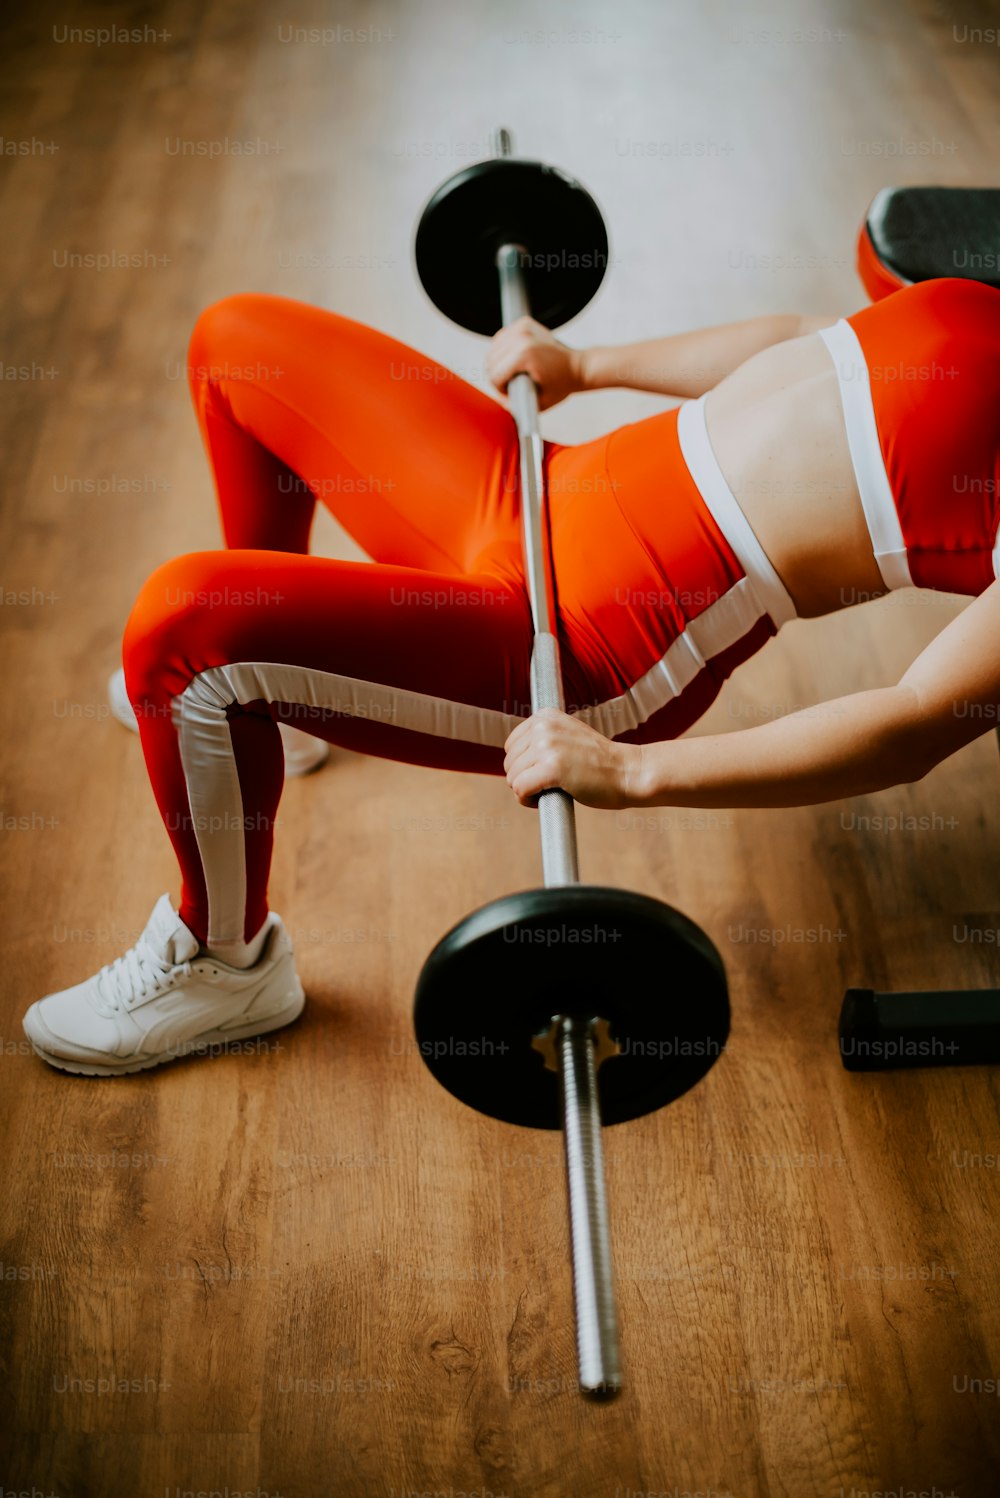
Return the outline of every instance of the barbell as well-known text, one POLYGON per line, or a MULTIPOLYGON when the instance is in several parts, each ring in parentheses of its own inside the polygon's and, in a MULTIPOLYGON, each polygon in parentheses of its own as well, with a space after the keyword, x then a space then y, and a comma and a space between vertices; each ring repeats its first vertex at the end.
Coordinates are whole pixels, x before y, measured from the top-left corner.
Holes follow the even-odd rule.
MULTIPOLYGON (((622 1385, 600 1128, 655 1112, 693 1087, 719 1058, 730 1030, 726 974, 716 947, 691 920, 665 903, 639 893, 579 883, 573 798, 555 787, 537 797, 544 887, 507 894, 472 912, 443 936, 425 961, 416 985, 414 1023, 419 1053, 436 1079, 461 1102, 503 1122, 564 1132, 580 1389, 591 1398, 611 1398, 622 1385)), ((489 336, 524 314, 554 328, 578 314, 597 292, 608 264, 608 239, 602 215, 591 195, 573 177, 542 163, 513 158, 509 133, 501 130, 496 157, 466 167, 443 183, 425 205, 416 230, 414 253, 418 277, 435 307, 467 330, 489 336)), ((513 376, 506 391, 519 435, 521 538, 534 633, 530 670, 532 711, 564 707, 536 387, 524 373, 513 376)))

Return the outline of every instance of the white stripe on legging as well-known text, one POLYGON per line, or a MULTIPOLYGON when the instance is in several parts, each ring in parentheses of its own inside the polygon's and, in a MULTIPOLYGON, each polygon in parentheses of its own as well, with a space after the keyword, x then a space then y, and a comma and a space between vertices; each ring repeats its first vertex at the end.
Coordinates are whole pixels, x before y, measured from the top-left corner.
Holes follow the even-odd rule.
MULTIPOLYGON (((258 701, 300 704, 319 713, 341 713, 439 737, 501 747, 522 717, 384 684, 298 666, 265 662, 243 662, 207 669, 196 676, 172 704, 195 836, 205 876, 210 944, 243 940, 246 896, 245 819, 249 813, 244 809, 227 716, 228 706, 258 701)), ((740 641, 766 613, 749 578, 745 577, 688 624, 662 657, 624 694, 572 714, 611 739, 641 725, 684 690, 712 658, 740 641)))

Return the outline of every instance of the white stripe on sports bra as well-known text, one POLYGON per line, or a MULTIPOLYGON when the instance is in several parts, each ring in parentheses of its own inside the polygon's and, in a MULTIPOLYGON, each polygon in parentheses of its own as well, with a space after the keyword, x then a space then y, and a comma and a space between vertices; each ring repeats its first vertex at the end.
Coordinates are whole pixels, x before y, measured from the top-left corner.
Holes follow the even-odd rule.
POLYGON ((835 325, 818 331, 832 358, 837 376, 850 454, 875 558, 884 582, 890 590, 913 585, 898 514, 886 470, 877 430, 868 369, 863 350, 854 330, 846 320, 840 319, 835 325))

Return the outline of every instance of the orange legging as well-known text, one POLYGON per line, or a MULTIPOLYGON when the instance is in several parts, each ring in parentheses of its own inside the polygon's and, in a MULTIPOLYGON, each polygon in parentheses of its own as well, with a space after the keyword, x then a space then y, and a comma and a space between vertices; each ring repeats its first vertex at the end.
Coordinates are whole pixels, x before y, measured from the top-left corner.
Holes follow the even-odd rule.
MULTIPOLYGON (((531 624, 520 559, 517 435, 508 409, 423 355, 342 316, 282 298, 249 294, 226 298, 200 316, 190 345, 190 386, 216 485, 227 549, 183 556, 160 566, 143 587, 126 627, 123 661, 153 789, 182 871, 181 917, 199 939, 219 947, 252 939, 265 917, 273 825, 284 779, 278 721, 291 722, 339 746, 420 765, 502 774, 505 739, 530 708, 531 624), (317 497, 373 559, 362 564, 307 555, 317 497)), ((776 626, 690 476, 678 445, 677 412, 670 410, 578 446, 544 445, 566 706, 609 737, 638 742, 677 736, 706 711, 729 672, 773 635, 776 626)))

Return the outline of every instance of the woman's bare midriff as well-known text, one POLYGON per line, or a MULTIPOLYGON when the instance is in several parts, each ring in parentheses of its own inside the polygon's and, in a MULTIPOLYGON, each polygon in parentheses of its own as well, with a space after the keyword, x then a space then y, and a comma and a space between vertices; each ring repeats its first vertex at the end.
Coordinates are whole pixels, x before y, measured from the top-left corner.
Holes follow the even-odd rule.
POLYGON ((874 557, 851 461, 836 374, 830 354, 817 333, 775 345, 748 360, 707 394, 706 421, 711 445, 730 488, 801 616, 812 617, 837 610, 887 591, 874 557))

